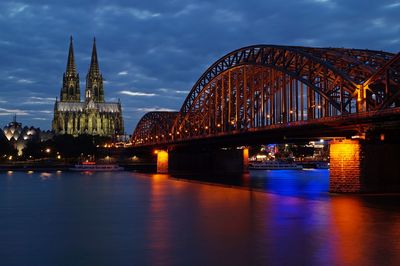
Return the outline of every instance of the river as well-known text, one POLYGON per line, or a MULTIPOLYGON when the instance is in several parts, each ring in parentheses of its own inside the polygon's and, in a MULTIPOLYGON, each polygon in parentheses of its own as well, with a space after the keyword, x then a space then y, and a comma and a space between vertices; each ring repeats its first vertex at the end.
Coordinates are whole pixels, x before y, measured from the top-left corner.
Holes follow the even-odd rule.
POLYGON ((325 265, 400 265, 400 195, 343 195, 327 193, 329 170, 276 171, 254 171, 239 177, 216 177, 189 179, 185 177, 127 172, 101 173, 43 172, 0 172, 0 265, 325 265))

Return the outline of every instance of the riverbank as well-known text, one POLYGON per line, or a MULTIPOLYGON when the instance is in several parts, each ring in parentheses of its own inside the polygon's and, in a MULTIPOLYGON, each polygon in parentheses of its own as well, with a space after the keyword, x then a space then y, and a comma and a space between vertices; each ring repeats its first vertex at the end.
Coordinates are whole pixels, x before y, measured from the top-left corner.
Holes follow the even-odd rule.
MULTIPOLYGON (((62 170, 66 171, 75 166, 74 162, 59 161, 43 160, 40 161, 23 161, 1 162, 0 165, 0 171, 55 171, 62 170)), ((147 163, 149 164, 141 163, 119 163, 124 169, 129 171, 150 172, 156 172, 156 164, 147 163)))
POLYGON ((40 171, 50 171, 65 170, 73 166, 73 164, 64 162, 60 162, 38 161, 16 161, 12 162, 4 162, 0 163, 0 171, 35 171, 33 170, 40 171))

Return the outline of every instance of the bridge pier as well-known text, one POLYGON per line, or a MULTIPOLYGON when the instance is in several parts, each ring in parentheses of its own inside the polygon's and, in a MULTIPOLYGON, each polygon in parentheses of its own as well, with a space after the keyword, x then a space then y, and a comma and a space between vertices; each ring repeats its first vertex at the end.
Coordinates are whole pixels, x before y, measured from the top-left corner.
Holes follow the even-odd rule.
POLYGON ((386 143, 382 141, 370 141, 357 139, 355 140, 336 140, 331 142, 330 147, 330 177, 329 188, 330 192, 343 193, 382 192, 400 192, 400 169, 399 165, 400 159, 399 151, 400 147, 399 143, 386 143))
POLYGON ((168 152, 164 151, 158 151, 157 158, 157 173, 179 173, 184 174, 188 173, 191 174, 202 173, 225 174, 240 174, 248 171, 248 148, 240 149, 231 148, 227 149, 180 149, 172 150, 168 152))
POLYGON ((164 150, 158 150, 156 151, 157 155, 157 173, 168 173, 168 172, 169 166, 168 168, 169 160, 169 156, 168 151, 164 150))

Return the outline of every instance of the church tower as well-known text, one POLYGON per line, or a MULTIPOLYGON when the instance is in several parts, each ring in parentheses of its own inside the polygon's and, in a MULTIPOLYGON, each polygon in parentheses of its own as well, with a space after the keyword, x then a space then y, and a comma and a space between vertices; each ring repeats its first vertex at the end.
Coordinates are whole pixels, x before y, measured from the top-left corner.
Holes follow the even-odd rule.
POLYGON ((77 72, 74 57, 73 40, 71 35, 70 40, 70 42, 68 58, 67 62, 66 71, 63 75, 63 83, 60 94, 60 100, 63 102, 80 102, 80 94, 79 79, 79 75, 77 72))
POLYGON ((104 102, 103 78, 100 72, 99 67, 97 55, 96 45, 96 41, 94 37, 92 52, 91 62, 88 73, 86 77, 85 101, 86 102, 90 102, 91 100, 96 103, 100 103, 104 102))
POLYGON ((74 60, 73 44, 71 37, 68 58, 67 69, 63 76, 63 86, 61 90, 60 100, 56 99, 54 107, 54 115, 52 127, 55 134, 67 134, 77 136, 84 134, 111 137, 117 137, 124 134, 124 129, 121 102, 104 102, 103 78, 99 68, 96 46, 96 42, 94 39, 90 66, 86 79, 85 97, 84 101, 80 101, 79 79, 74 60))

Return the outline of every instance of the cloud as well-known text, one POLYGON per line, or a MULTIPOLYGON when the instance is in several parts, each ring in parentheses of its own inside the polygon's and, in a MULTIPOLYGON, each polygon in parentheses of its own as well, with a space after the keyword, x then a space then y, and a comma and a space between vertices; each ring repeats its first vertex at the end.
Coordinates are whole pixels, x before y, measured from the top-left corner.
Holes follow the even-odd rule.
POLYGON ((193 3, 186 5, 184 8, 174 14, 173 16, 176 17, 186 16, 191 14, 195 11, 201 8, 201 5, 198 3, 193 3))
POLYGON ((46 114, 53 114, 53 111, 51 110, 40 110, 37 112, 41 113, 46 114))
POLYGON ((128 72, 126 71, 122 71, 117 74, 121 76, 128 75, 128 72))
POLYGON ((384 7, 390 9, 396 8, 400 7, 400 2, 393 2, 395 3, 385 5, 384 7))
POLYGON ((17 82, 23 84, 30 84, 34 83, 34 81, 27 79, 18 79, 17 82))
POLYGON ((7 116, 16 114, 17 115, 22 116, 29 115, 29 114, 26 110, 14 109, 10 109, 0 108, 0 116, 7 116))
POLYGON ((156 12, 152 12, 148 10, 144 9, 139 9, 131 7, 124 7, 116 5, 110 5, 106 6, 102 6, 96 9, 96 13, 101 16, 105 16, 114 15, 119 16, 123 15, 127 15, 139 20, 147 20, 159 17, 161 16, 161 14, 156 12))
POLYGON ((137 92, 133 91, 123 90, 118 93, 130 96, 137 96, 152 97, 157 96, 157 94, 151 93, 141 92, 137 92))
POLYGON ((190 91, 176 90, 175 93, 180 94, 189 94, 190 92, 190 91))
POLYGON ((21 3, 13 3, 11 4, 10 4, 8 9, 7 12, 9 16, 11 18, 16 16, 25 11, 29 6, 29 5, 21 3))
POLYGON ((30 105, 53 105, 55 101, 55 98, 49 97, 44 97, 30 96, 32 97, 28 97, 27 100, 22 102, 21 104, 30 105))
POLYGON ((136 108, 132 109, 135 111, 144 112, 163 111, 168 112, 175 112, 176 110, 174 109, 158 107, 144 107, 142 108, 136 108))
POLYGON ((156 90, 161 92, 171 94, 169 93, 180 94, 189 94, 190 91, 188 90, 178 90, 170 88, 160 88, 156 90))

